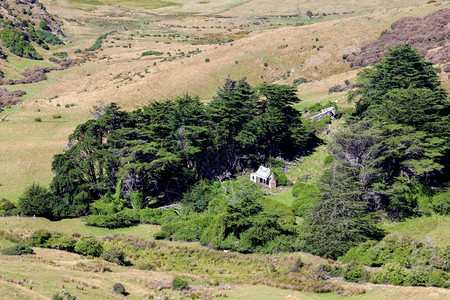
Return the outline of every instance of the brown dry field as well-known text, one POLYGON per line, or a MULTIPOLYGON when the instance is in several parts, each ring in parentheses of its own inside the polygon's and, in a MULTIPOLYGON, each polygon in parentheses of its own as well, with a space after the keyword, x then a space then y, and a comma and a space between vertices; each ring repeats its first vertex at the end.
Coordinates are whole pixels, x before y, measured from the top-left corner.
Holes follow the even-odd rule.
MULTIPOLYGON (((89 60, 67 71, 50 74, 48 81, 28 86, 15 86, 10 88, 28 90, 28 100, 7 115, 0 125, 0 196, 16 201, 25 188, 34 181, 48 185, 52 178, 51 161, 54 154, 62 152, 68 136, 76 126, 89 118, 89 111, 98 101, 119 103, 124 109, 132 109, 153 101, 172 98, 187 93, 197 95, 207 102, 229 74, 233 78, 247 77, 250 83, 256 84, 264 81, 291 85, 294 79, 305 77, 313 82, 299 86, 299 96, 307 103, 335 100, 341 105, 347 105, 344 94, 327 95, 328 88, 347 79, 353 81, 358 72, 343 61, 342 54, 374 40, 397 19, 404 16, 424 16, 433 11, 450 6, 448 1, 430 4, 425 1, 299 1, 271 2, 263 0, 210 2, 183 0, 183 6, 170 6, 151 11, 133 7, 109 5, 76 5, 68 0, 45 0, 48 11, 62 19, 69 43, 46 52, 42 51, 44 58, 50 57, 53 52, 68 51, 70 59, 87 55, 74 53, 76 49, 88 48, 100 34, 117 30, 104 40, 102 48, 89 55, 89 60), (304 16, 306 10, 336 14, 307 21, 304 16), (282 18, 273 15, 298 13, 297 2, 303 17, 282 18), (190 57, 175 55, 180 51, 187 53, 197 49, 202 52, 190 57), (164 52, 161 57, 140 55, 149 50, 164 52), (253 16, 270 15, 265 22, 253 16), (41 117, 42 123, 33 122, 36 117, 41 117), (213 39, 219 39, 224 42, 209 43, 213 39), (296 26, 300 21, 307 25, 296 26), (59 114, 62 119, 52 119, 59 114), (232 37, 233 42, 225 42, 232 37)), ((449 88, 449 79, 443 77, 445 87, 449 88)))

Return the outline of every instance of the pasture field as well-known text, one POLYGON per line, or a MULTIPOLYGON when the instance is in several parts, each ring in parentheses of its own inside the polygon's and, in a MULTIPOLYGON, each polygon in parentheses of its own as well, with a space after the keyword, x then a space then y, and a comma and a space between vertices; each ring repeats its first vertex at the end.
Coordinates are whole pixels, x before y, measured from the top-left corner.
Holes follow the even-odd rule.
MULTIPOLYGON (((274 269, 283 274, 292 266, 298 257, 310 268, 328 262, 324 259, 305 253, 290 253, 267 255, 257 254, 247 255, 210 250, 195 243, 153 240, 151 233, 157 231, 160 227, 151 225, 141 225, 125 229, 110 230, 84 226, 82 220, 76 219, 53 222, 40 218, 26 218, 6 217, 0 219, 1 229, 10 235, 25 236, 38 229, 46 229, 67 234, 78 233, 83 235, 91 234, 104 241, 111 246, 120 246, 134 265, 128 266, 121 266, 96 258, 91 258, 63 251, 34 247, 35 255, 9 256, 0 255, 0 296, 18 299, 44 299, 64 290, 80 298, 123 299, 112 292, 113 283, 119 282, 123 284, 129 294, 126 299, 148 299, 152 296, 180 297, 182 295, 188 299, 193 299, 194 295, 217 299, 223 298, 230 299, 338 299, 342 297, 335 292, 323 293, 315 293, 293 290, 279 285, 276 274, 271 275, 274 269), (171 290, 171 282, 175 276, 181 276, 189 281, 190 289, 184 292, 171 290)), ((352 299, 394 298, 399 299, 444 299, 450 295, 448 290, 436 288, 407 287, 339 282, 328 283, 352 294, 352 299)), ((2 232, 0 239, 0 250, 13 245, 2 232)), ((303 276, 310 276, 307 272, 303 276)))

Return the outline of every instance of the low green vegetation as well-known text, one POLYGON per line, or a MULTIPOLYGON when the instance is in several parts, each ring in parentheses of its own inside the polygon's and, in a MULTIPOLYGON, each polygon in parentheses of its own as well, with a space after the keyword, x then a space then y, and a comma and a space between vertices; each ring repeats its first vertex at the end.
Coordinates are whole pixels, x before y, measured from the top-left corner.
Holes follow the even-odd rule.
POLYGON ((31 44, 26 35, 20 31, 14 28, 6 28, 0 31, 0 37, 10 51, 20 57, 32 59, 42 59, 42 57, 31 44))
POLYGON ((312 184, 308 184, 300 182, 297 182, 294 186, 292 190, 292 194, 295 199, 292 204, 293 213, 297 216, 304 217, 316 204, 320 198, 321 192, 318 186, 312 184))
POLYGON ((162 231, 157 234, 157 238, 168 238, 177 240, 198 241, 202 244, 217 249, 227 249, 244 253, 257 252, 267 252, 290 251, 296 250, 296 238, 298 234, 294 217, 291 210, 286 206, 282 206, 277 202, 264 197, 257 185, 244 179, 222 183, 214 183, 208 187, 201 183, 193 187, 183 200, 184 207, 182 217, 167 219, 162 224, 162 231))
POLYGON ((164 54, 164 53, 158 51, 148 50, 150 51, 146 51, 141 54, 143 56, 149 56, 153 55, 156 56, 160 56, 164 54))
POLYGON ((446 288, 450 287, 450 277, 449 273, 450 267, 450 255, 449 248, 442 248, 438 247, 430 240, 422 242, 418 242, 408 235, 402 234, 394 234, 386 236, 381 242, 369 241, 349 250, 340 260, 344 262, 356 262, 368 266, 378 268, 369 272, 364 268, 354 263, 355 268, 359 268, 357 273, 352 274, 351 281, 369 281, 376 284, 388 284, 408 286, 433 286, 446 288))
POLYGON ((36 32, 39 37, 46 43, 52 45, 61 45, 65 43, 58 37, 52 33, 47 31, 39 30, 36 31, 36 32))
POLYGON ((115 33, 115 31, 111 31, 111 32, 100 35, 96 40, 93 45, 85 49, 85 51, 94 51, 100 49, 102 45, 103 40, 107 38, 110 35, 114 33, 115 33))
POLYGON ((3 249, 1 252, 4 255, 16 255, 33 254, 34 252, 31 248, 25 245, 16 245, 11 247, 3 249))

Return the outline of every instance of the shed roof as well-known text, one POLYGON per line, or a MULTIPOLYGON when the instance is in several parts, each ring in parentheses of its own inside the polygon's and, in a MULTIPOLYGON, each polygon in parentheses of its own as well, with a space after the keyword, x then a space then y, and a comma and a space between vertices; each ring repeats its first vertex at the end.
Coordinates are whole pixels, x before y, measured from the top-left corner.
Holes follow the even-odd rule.
POLYGON ((263 166, 260 166, 258 170, 254 173, 251 174, 264 179, 268 179, 271 173, 270 168, 267 168, 263 166))

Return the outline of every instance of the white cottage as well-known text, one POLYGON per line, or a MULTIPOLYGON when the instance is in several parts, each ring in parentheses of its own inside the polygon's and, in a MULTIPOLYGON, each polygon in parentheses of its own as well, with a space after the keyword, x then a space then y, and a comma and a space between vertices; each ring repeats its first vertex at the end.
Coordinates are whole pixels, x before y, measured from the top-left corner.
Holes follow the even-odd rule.
POLYGON ((251 181, 257 183, 268 186, 269 188, 273 188, 276 187, 276 183, 274 174, 270 171, 270 168, 267 168, 263 166, 260 166, 258 170, 254 173, 251 173, 250 177, 251 181))

